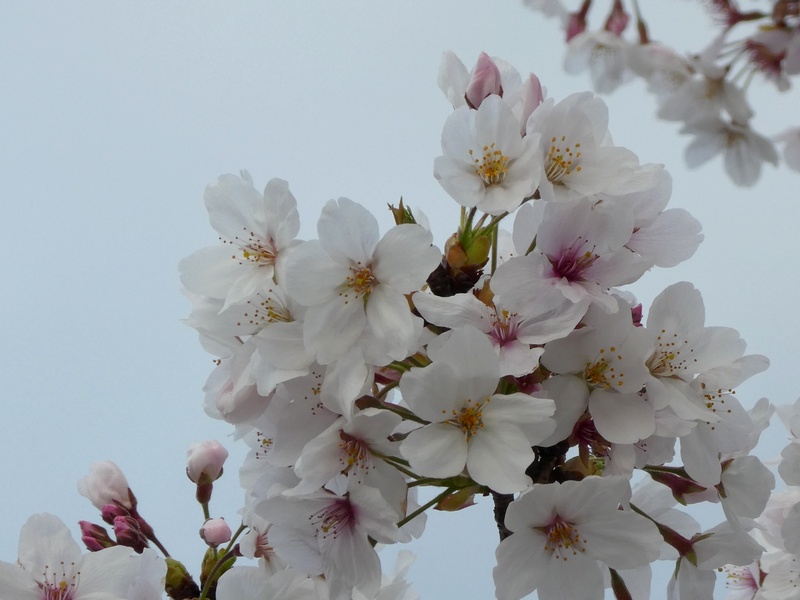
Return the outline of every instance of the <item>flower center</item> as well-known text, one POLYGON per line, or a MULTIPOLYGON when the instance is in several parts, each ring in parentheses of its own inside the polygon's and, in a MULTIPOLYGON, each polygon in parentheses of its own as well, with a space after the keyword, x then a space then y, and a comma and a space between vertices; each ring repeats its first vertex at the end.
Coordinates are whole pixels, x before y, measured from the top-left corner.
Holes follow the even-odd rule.
POLYGON ((610 355, 617 352, 617 348, 611 345, 608 349, 604 348, 600 349, 597 356, 594 361, 588 361, 584 369, 583 373, 585 381, 596 388, 604 389, 608 389, 614 386, 620 387, 624 385, 624 373, 616 371, 616 367, 609 361, 615 359, 622 360, 622 355, 618 354, 610 359, 610 355))
POLYGON ((555 257, 547 256, 555 275, 566 279, 570 282, 579 282, 584 280, 584 274, 594 263, 600 257, 592 250, 588 249, 584 250, 587 244, 580 236, 570 247, 563 250, 561 254, 555 257))
POLYGON ((241 250, 241 257, 232 256, 233 259, 239 260, 240 264, 249 263, 253 263, 262 266, 274 266, 278 251, 272 239, 265 240, 253 232, 249 232, 247 239, 241 238, 237 236, 234 243, 240 246, 241 250))
POLYGON ((339 461, 344 464, 343 473, 348 472, 354 467, 359 468, 366 472, 371 468, 370 459, 371 455, 368 445, 362 440, 351 435, 342 430, 338 433, 342 441, 338 444, 343 454, 339 461))
POLYGON ((335 500, 330 504, 318 512, 309 517, 316 529, 317 535, 323 539, 331 538, 336 539, 342 530, 354 524, 354 513, 348 498, 341 498, 335 500))
POLYGON ((586 539, 581 537, 576 528, 570 523, 564 520, 560 517, 556 517, 555 521, 550 525, 539 529, 546 535, 545 550, 550 552, 565 561, 571 556, 577 556, 579 552, 585 552, 584 544, 586 543, 586 539))
POLYGON ((482 147, 483 155, 482 159, 478 159, 475 155, 473 149, 468 150, 476 167, 476 172, 482 179, 487 186, 501 183, 506 175, 508 169, 509 157, 504 155, 502 151, 496 148, 494 143, 482 147))
POLYGON ((551 139, 551 145, 546 158, 546 166, 545 171, 547 179, 552 183, 558 183, 563 178, 570 175, 574 172, 579 172, 582 170, 578 160, 581 155, 580 146, 582 145, 578 142, 572 147, 566 143, 566 137, 562 135, 560 141, 555 135, 551 139))
MULTIPOLYGON (((449 420, 464 432, 466 439, 469 441, 484 425, 482 418, 482 403, 473 403, 473 399, 468 399, 466 406, 462 407, 460 411, 452 410, 453 418, 449 420)), ((488 397, 485 402, 487 403, 492 400, 488 397)))
POLYGON ((350 273, 346 278, 344 283, 340 286, 339 293, 344 299, 345 303, 349 302, 352 296, 356 299, 362 298, 366 299, 373 289, 379 282, 371 271, 371 267, 363 265, 359 261, 355 265, 350 265, 350 273))
POLYGON ((493 318, 492 329, 489 335, 493 339, 498 343, 501 347, 516 340, 516 336, 519 325, 517 321, 517 313, 507 311, 502 309, 499 313, 495 311, 495 317, 493 318))
MULTIPOLYGON (((43 574, 44 581, 39 584, 42 592, 41 600, 72 600, 75 596, 76 590, 80 576, 80 571, 73 574, 67 574, 66 569, 66 564, 62 562, 60 565, 61 574, 59 576, 55 571, 51 571, 49 566, 45 566, 45 571, 43 574)), ((70 563, 71 570, 75 568, 75 563, 70 563)))

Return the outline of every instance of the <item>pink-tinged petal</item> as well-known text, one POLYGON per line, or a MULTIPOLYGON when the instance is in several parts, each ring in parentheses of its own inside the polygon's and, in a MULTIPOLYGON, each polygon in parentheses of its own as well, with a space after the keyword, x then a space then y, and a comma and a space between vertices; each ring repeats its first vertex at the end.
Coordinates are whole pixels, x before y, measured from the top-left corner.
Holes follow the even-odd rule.
POLYGON ((411 432, 401 444, 400 449, 401 453, 410 463, 412 470, 422 475, 433 477, 449 477, 459 475, 466 465, 467 455, 467 442, 463 431, 453 425, 442 423, 433 423, 411 432))
POLYGON ((296 200, 289 190, 287 181, 275 178, 269 181, 265 188, 263 205, 267 229, 279 250, 285 248, 299 234, 300 222, 296 200))
POLYGON ((371 213, 361 205, 346 198, 339 198, 338 201, 331 200, 323 208, 317 227, 320 243, 334 261, 344 264, 359 263, 364 266, 368 266, 372 259, 373 252, 379 240, 379 229, 377 221, 371 213))
POLYGON ((249 238, 251 233, 261 234, 266 229, 262 211, 263 197, 253 186, 251 182, 234 175, 221 175, 216 183, 207 186, 204 196, 204 200, 212 227, 227 241, 232 241, 239 237, 249 238))
POLYGON ((594 558, 602 561, 613 569, 630 569, 651 563, 659 557, 660 548, 663 541, 655 525, 644 517, 629 511, 615 511, 603 516, 603 520, 593 519, 580 524, 580 535, 586 539, 587 549, 594 558))
POLYGON ((612 391, 596 390, 591 393, 588 407, 598 432, 607 440, 614 443, 634 443, 655 434, 655 418, 652 405, 643 397, 636 393, 626 394, 612 391))
POLYGON ((496 553, 497 565, 493 571, 497 600, 518 600, 534 591, 545 578, 549 562, 544 548, 546 539, 543 535, 538 535, 532 532, 521 531, 503 540, 497 548, 496 553))
POLYGON ((284 283, 287 294, 302 306, 309 306, 333 301, 338 295, 338 289, 351 274, 349 266, 334 262, 318 241, 308 241, 293 249, 285 263, 285 271, 286 275, 284 283))
POLYGON ((336 360, 348 352, 356 343, 364 330, 367 322, 362 303, 357 301, 352 303, 336 302, 310 307, 305 317, 303 334, 305 347, 315 353, 317 361, 321 364, 327 364, 336 360))
POLYGON ((530 486, 533 481, 525 474, 525 470, 535 459, 530 443, 519 427, 504 423, 485 423, 485 427, 479 431, 470 439, 466 465, 472 479, 500 493, 516 493, 530 486))
POLYGON ((430 274, 440 263, 442 256, 440 251, 432 245, 432 236, 430 232, 417 224, 401 224, 389 230, 375 247, 372 264, 372 272, 381 284, 388 285, 402 293, 409 293, 417 290, 423 285, 430 274))

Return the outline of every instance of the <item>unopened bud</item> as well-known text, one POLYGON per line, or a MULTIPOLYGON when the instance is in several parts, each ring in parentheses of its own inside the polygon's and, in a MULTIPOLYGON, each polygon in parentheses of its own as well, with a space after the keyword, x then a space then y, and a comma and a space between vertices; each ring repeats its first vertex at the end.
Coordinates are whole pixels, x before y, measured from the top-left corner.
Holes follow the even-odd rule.
POLYGON ((197 598, 200 593, 200 589, 186 569, 184 565, 171 557, 166 557, 167 571, 165 582, 165 590, 170 598, 180 599, 197 598))
POLYGON ((79 521, 79 526, 81 530, 81 538, 88 550, 93 552, 117 545, 115 541, 111 539, 106 529, 99 525, 86 521, 79 521))
POLYGON ((616 36, 620 36, 626 28, 630 18, 629 14, 624 9, 621 0, 616 0, 609 15, 605 25, 605 29, 616 36))
POLYGON ((215 440, 211 440, 196 444, 192 444, 187 451, 187 474, 190 480, 198 484, 207 484, 217 480, 222 475, 223 469, 223 465, 228 456, 228 452, 220 443, 215 440))
POLYGON ((119 544, 133 548, 137 553, 141 553, 148 545, 147 539, 142 532, 136 519, 126 516, 121 516, 114 519, 114 532, 119 544))
POLYGON ((128 483, 125 476, 116 464, 111 461, 102 461, 92 465, 90 474, 78 482, 78 492, 91 501, 96 508, 103 510, 104 506, 111 504, 118 504, 128 509, 135 508, 135 499, 130 492, 128 483))
POLYGON ((477 109, 485 98, 492 94, 502 96, 503 92, 501 82, 501 77, 499 69, 492 59, 483 51, 479 57, 471 78, 465 93, 465 99, 468 105, 473 109, 477 109))
POLYGON ((126 517, 130 516, 130 511, 127 509, 116 504, 107 504, 101 508, 101 514, 103 521, 111 525, 113 525, 116 518, 121 517, 126 517))
POLYGON ((215 548, 222 544, 227 543, 232 538, 232 533, 230 528, 223 518, 207 519, 200 530, 200 536, 211 548, 215 548))

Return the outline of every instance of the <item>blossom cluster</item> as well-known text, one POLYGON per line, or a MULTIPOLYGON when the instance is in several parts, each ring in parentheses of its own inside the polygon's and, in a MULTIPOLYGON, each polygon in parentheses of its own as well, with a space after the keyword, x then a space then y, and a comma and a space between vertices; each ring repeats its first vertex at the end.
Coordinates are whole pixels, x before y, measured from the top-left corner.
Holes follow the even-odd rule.
MULTIPOLYGON (((651 269, 675 266, 692 256, 702 239, 700 224, 685 210, 667 208, 672 180, 662 165, 640 163, 634 151, 611 143, 606 105, 590 91, 554 100, 533 73, 524 78, 504 61, 482 54, 471 71, 452 52, 443 55, 438 84, 454 109, 443 125, 441 155, 433 161, 434 176, 459 208, 455 233, 438 248, 422 210, 390 206, 394 224, 382 236, 378 221, 364 206, 344 197, 327 202, 317 222, 317 239, 299 240, 300 215, 287 181, 272 178, 261 193, 248 173, 223 175, 205 189, 205 205, 221 242, 188 256, 178 267, 192 311, 187 321, 217 362, 204 387, 206 413, 228 423, 250 450, 238 473, 245 494, 237 532, 209 512, 214 483, 222 475, 227 451, 215 441, 191 446, 186 468, 205 518, 199 535, 208 547, 197 585, 183 564, 170 556, 144 518, 122 472, 111 463, 100 463, 78 486, 113 530, 82 521, 82 539, 92 553, 81 558, 62 523, 50 515, 36 515, 23 530, 18 566, 0 562, 0 596, 67 600, 96 597, 153 600, 165 589, 172 599, 412 600, 418 596, 405 579, 412 559, 402 552, 393 575, 384 575, 378 551, 382 545, 408 542, 424 534, 427 509, 468 510, 478 496, 492 497, 499 537, 493 574, 497 598, 600 600, 609 586, 617 598, 648 598, 652 564, 661 559, 675 564, 667 593, 671 600, 712 598, 716 571, 725 566, 750 596, 771 600, 796 582, 798 495, 770 497, 775 476, 752 452, 774 409, 765 398, 746 410, 734 389, 769 364, 764 356, 750 355, 736 329, 706 325, 702 294, 688 281, 670 285, 645 309, 627 288, 651 269), (719 524, 706 528, 678 507, 704 502, 720 505, 719 524)), ((790 485, 800 485, 800 446, 794 441, 785 451, 780 473, 790 485)), ((785 416, 792 432, 800 431, 800 407, 785 416)))
POLYGON ((747 97, 747 90, 755 76, 782 92, 789 90, 792 78, 800 73, 800 3, 795 0, 772 0, 770 9, 741 10, 733 0, 714 0, 707 3, 720 30, 703 49, 692 55, 684 55, 666 44, 653 39, 636 1, 612 0, 601 28, 590 29, 588 16, 593 0, 583 0, 572 12, 562 0, 523 0, 527 6, 548 16, 558 18, 565 33, 567 44, 564 67, 568 73, 589 72, 595 91, 605 94, 638 77, 644 80, 657 105, 657 117, 682 124, 681 133, 693 137, 684 153, 688 167, 697 167, 719 155, 723 157, 726 174, 738 185, 751 186, 758 180, 763 163, 779 164, 776 142, 781 144, 784 162, 791 170, 800 171, 800 126, 794 126, 768 137, 756 131, 751 121, 755 113, 747 97))

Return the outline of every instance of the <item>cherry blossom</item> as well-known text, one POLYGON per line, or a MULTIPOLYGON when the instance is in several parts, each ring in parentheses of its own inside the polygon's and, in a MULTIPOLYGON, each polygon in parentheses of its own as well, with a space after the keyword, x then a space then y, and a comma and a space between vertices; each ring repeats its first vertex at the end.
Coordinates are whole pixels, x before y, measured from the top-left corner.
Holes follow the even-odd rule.
POLYGON ((20 532, 19 555, 16 565, 0 561, 0 596, 22 600, 90 600, 101 597, 110 600, 160 600, 163 592, 163 581, 166 570, 165 562, 149 550, 140 555, 133 554, 130 548, 117 546, 82 555, 68 528, 53 514, 37 514, 30 517, 20 532))
POLYGON ((558 484, 535 485, 511 504, 506 515, 506 524, 513 534, 501 542, 496 552, 497 560, 494 575, 498 598, 502 600, 519 599, 536 590, 542 600, 568 597, 574 600, 591 600, 604 598, 601 564, 616 569, 628 569, 647 564, 658 556, 661 538, 652 522, 626 508, 630 492, 627 479, 619 477, 600 478, 590 477, 578 482, 570 481, 558 484))

